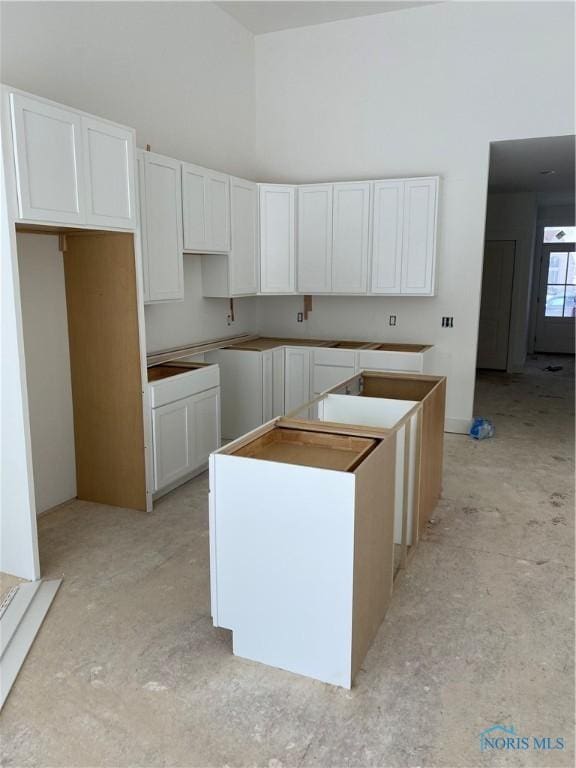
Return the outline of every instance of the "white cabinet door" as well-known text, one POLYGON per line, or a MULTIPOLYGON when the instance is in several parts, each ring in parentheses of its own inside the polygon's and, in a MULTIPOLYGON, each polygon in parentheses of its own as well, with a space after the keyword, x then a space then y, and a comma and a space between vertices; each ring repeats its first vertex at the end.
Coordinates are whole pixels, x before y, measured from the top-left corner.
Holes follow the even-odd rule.
POLYGON ((367 182, 360 183, 341 183, 333 185, 333 243, 332 266, 332 293, 356 293, 361 294, 367 292, 367 278, 369 245, 370 199, 371 184, 367 182))
POLYGON ((306 348, 296 348, 286 348, 285 355, 285 412, 288 414, 292 411, 298 408, 310 400, 310 350, 306 348))
POLYGON ((87 194, 86 224, 132 229, 135 225, 134 135, 132 130, 93 118, 82 117, 83 139, 83 148, 87 194))
POLYGON ((375 181, 373 191, 373 214, 372 257, 370 283, 369 292, 375 294, 400 294, 401 290, 402 264, 402 243, 404 184, 403 180, 375 181))
POLYGON ((262 352, 262 385, 263 423, 284 414, 285 359, 285 352, 283 347, 262 352))
POLYGON ((229 176, 191 164, 182 164, 182 189, 183 211, 184 250, 203 253, 218 252, 226 252, 230 250, 230 209, 229 176))
POLYGON ((434 178, 427 179, 411 179, 404 182, 404 223, 401 289, 403 294, 433 295, 435 276, 436 220, 438 180, 434 178))
POLYGON ((273 350, 268 350, 261 353, 262 357, 262 422, 265 423, 273 418, 273 401, 274 389, 273 366, 273 350))
POLYGON ((222 349, 205 353, 205 361, 219 364, 221 395, 221 430, 223 439, 232 440, 261 425, 263 416, 262 365, 262 352, 253 350, 222 349))
POLYGON ((260 205, 260 292, 264 294, 269 293, 293 293, 295 288, 295 190, 293 186, 277 185, 259 185, 260 205))
POLYGON ((184 250, 206 251, 208 246, 207 178, 205 169, 188 164, 182 164, 183 232, 184 250))
POLYGON ((184 299, 183 275, 182 220, 180 172, 180 163, 175 160, 144 151, 144 188, 140 191, 144 198, 145 220, 145 239, 143 239, 143 255, 147 261, 149 302, 184 299))
POLYGON ((272 377, 273 375, 272 398, 272 419, 284 415, 285 411, 285 352, 283 347, 272 350, 273 364, 272 377))
POLYGON ((307 185, 298 187, 298 254, 297 258, 298 270, 298 291, 305 294, 318 293, 328 293, 332 291, 332 209, 333 189, 332 184, 326 185, 307 185))
POLYGON ((208 462, 209 455, 220 447, 220 388, 214 388, 192 396, 192 412, 193 420, 192 429, 193 451, 193 469, 201 467, 208 462))
POLYGON ((230 252, 230 189, 229 176, 209 170, 207 174, 208 228, 208 249, 212 252, 230 252))
POLYGON ((254 183, 233 177, 230 181, 231 192, 232 236, 232 247, 230 257, 230 295, 256 294, 258 289, 258 186, 254 183))
POLYGON ((19 94, 10 94, 11 104, 19 210, 20 219, 64 223, 75 225, 84 223, 84 168, 82 160, 82 129, 80 115, 56 106, 19 94))
POLYGON ((194 458, 192 432, 194 399, 190 397, 160 407, 152 410, 152 417, 154 456, 154 488, 156 492, 194 469, 194 458))

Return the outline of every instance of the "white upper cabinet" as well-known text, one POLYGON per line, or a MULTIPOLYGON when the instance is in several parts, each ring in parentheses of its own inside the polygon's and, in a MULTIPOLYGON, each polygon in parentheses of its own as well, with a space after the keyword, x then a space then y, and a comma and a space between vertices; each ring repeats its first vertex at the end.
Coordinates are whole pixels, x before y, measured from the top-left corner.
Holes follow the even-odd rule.
POLYGON ((438 180, 434 178, 427 179, 411 179, 404 182, 404 224, 401 287, 401 294, 433 295, 435 291, 436 223, 438 180))
POLYGON ((260 207, 260 294, 286 293, 294 293, 295 289, 295 187, 286 185, 259 185, 260 207))
POLYGON ((217 252, 224 253, 230 251, 230 193, 229 176, 191 164, 182 164, 183 221, 184 227, 184 251, 208 253, 217 252))
POLYGON ((375 294, 416 295, 435 295, 436 225, 438 189, 438 177, 431 178, 379 181, 374 183, 374 202, 371 275, 369 292, 375 294))
POLYGON ((231 250, 229 254, 212 254, 202 257, 202 276, 203 296, 208 297, 229 297, 255 295, 258 290, 258 187, 255 183, 238 178, 230 177, 231 214, 231 250))
POLYGON ((329 184, 319 184, 315 185, 303 185, 298 188, 298 254, 297 258, 298 268, 298 292, 307 294, 332 292, 332 212, 333 186, 329 184))
POLYGON ((373 229, 370 292, 377 294, 399 294, 401 290, 403 201, 404 189, 404 182, 400 180, 374 182, 373 192, 373 229))
POLYGON ((258 287, 258 186, 254 183, 233 177, 230 181, 231 192, 232 244, 230 260, 230 279, 231 295, 244 295, 257 293, 258 287))
POLYGON ((11 93, 11 102, 13 133, 18 194, 19 214, 21 219, 74 224, 84 224, 84 168, 82 160, 82 137, 81 116, 74 112, 21 94, 11 93))
POLYGON ((143 273, 145 278, 145 295, 148 302, 180 300, 184 298, 183 272, 182 215, 180 163, 176 160, 148 152, 139 152, 139 158, 143 165, 140 189, 142 220, 142 247, 144 263, 143 273))
POLYGON ((10 93, 19 211, 20 219, 83 226, 134 229, 136 222, 135 198, 134 131, 23 93, 10 93))
POLYGON ((332 259, 332 293, 367 293, 368 256, 369 252, 370 196, 371 186, 368 181, 358 183, 338 183, 333 185, 333 236, 332 259))
POLYGON ((86 223, 90 225, 129 228, 134 228, 135 222, 134 131, 97 119, 83 117, 82 121, 87 199, 86 223))

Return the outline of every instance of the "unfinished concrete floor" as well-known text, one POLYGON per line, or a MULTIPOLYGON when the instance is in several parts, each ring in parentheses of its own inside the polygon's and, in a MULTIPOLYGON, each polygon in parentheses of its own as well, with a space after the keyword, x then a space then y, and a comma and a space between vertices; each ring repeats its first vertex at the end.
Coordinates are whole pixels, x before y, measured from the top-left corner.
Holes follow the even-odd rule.
POLYGON ((542 372, 549 359, 539 358, 520 375, 481 374, 475 413, 494 418, 497 438, 477 443, 464 436, 447 435, 444 496, 433 523, 398 586, 389 612, 351 692, 233 657, 229 632, 212 628, 209 612, 207 477, 203 476, 165 497, 150 516, 76 501, 40 518, 40 546, 44 577, 63 577, 64 582, 2 714, 3 766, 326 766, 573 766, 573 362, 567 357, 562 373, 542 372), (515 726, 517 735, 565 737, 566 751, 480 753, 479 732, 496 723, 515 726))

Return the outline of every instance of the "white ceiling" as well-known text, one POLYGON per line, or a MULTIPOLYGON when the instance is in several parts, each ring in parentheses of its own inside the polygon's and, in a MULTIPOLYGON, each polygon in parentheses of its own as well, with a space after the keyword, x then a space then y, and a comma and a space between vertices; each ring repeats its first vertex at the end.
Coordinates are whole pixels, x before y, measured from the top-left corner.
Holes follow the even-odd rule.
POLYGON ((575 176, 575 136, 565 136, 495 142, 491 144, 489 186, 490 192, 535 192, 542 199, 549 198, 562 193, 574 194, 575 176), (555 174, 547 175, 540 174, 541 170, 554 170, 555 174))
POLYGON ((439 0, 401 0, 394 2, 377 1, 367 2, 347 2, 340 0, 326 0, 322 1, 306 0, 295 0, 288 2, 277 0, 262 0, 255 2, 240 0, 234 2, 216 2, 217 5, 231 15, 247 29, 256 35, 293 28, 319 24, 356 17, 377 14, 430 4, 439 0))

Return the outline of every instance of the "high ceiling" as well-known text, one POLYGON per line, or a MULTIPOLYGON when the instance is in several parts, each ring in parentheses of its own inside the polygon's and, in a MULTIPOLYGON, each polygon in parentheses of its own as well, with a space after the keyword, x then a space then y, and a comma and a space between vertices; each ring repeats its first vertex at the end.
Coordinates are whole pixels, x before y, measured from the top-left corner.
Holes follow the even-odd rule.
POLYGON ((490 192, 535 192, 542 199, 564 194, 574 194, 575 176, 575 135, 495 142, 491 144, 489 186, 490 192), (555 171, 544 175, 541 171, 555 171))
POLYGON ((430 4, 436 0, 402 0, 394 2, 377 1, 367 2, 345 2, 341 0, 326 0, 322 2, 298 0, 289 2, 278 0, 262 0, 258 2, 241 1, 235 2, 217 2, 216 4, 232 16, 250 31, 256 35, 293 28, 320 24, 350 18, 401 10, 430 4))

